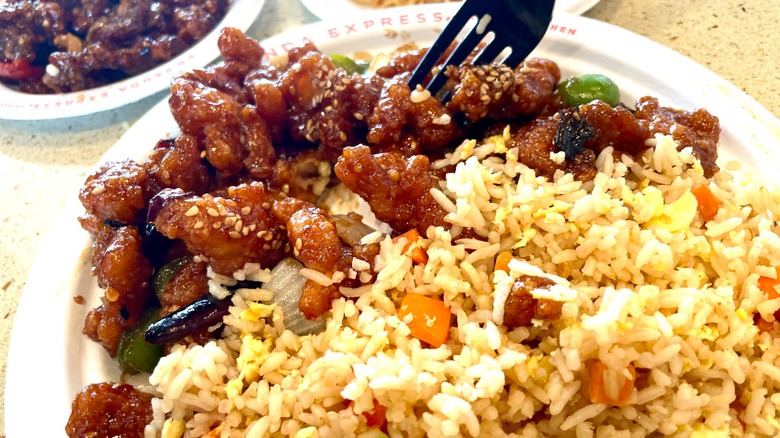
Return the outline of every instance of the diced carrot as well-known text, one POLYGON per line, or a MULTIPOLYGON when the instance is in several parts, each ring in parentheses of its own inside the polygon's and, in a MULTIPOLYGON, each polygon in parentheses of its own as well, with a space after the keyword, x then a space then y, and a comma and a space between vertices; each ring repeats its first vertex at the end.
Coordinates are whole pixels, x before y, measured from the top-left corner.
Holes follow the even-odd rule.
MULTIPOLYGON (((366 419, 366 423, 368 427, 377 428, 381 428, 386 424, 386 419, 387 407, 383 406, 375 399, 373 401, 373 411, 370 412, 366 411, 362 412, 362 414, 366 419)), ((354 408, 354 401, 350 403, 350 408, 354 408)))
POLYGON ((494 271, 503 271, 509 274, 509 263, 513 257, 512 251, 504 251, 497 256, 495 263, 494 271))
POLYGON ((590 379, 588 385, 588 390, 590 397, 592 403, 600 403, 618 406, 624 406, 628 404, 632 395, 636 378, 635 366, 629 364, 627 368, 631 377, 630 379, 622 375, 619 376, 619 380, 620 386, 617 399, 611 398, 606 391, 604 375, 608 368, 603 362, 596 360, 591 363, 590 372, 590 379))
POLYGON ((399 318, 404 319, 408 315, 412 314, 412 320, 408 323, 412 336, 431 345, 433 347, 438 347, 445 343, 449 336, 451 313, 448 307, 441 301, 434 298, 413 293, 408 293, 403 299, 398 314, 399 318))
POLYGON ((404 233, 393 238, 393 243, 398 243, 402 238, 406 238, 406 243, 403 249, 403 253, 409 256, 415 264, 425 264, 428 260, 428 256, 426 251, 417 244, 417 243, 421 236, 416 229, 412 229, 404 233))
POLYGON ((705 221, 710 221, 715 217, 718 211, 720 203, 720 200, 716 197, 705 183, 696 183, 691 189, 691 193, 697 198, 697 209, 702 215, 705 221))
POLYGON ((777 291, 776 286, 780 285, 780 267, 776 267, 776 278, 772 278, 763 276, 759 277, 758 282, 758 286, 763 292, 767 294, 768 299, 780 298, 780 292, 777 291))

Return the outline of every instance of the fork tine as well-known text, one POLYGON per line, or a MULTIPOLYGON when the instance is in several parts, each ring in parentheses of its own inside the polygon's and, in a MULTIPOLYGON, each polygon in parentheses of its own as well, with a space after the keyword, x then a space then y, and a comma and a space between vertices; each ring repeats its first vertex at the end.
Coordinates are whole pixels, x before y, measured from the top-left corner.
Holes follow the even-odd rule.
POLYGON ((415 70, 407 82, 413 90, 417 85, 422 83, 437 63, 440 54, 447 50, 450 44, 461 31, 468 22, 471 16, 468 12, 461 9, 452 18, 448 24, 437 38, 415 70))
POLYGON ((524 35, 516 39, 512 46, 512 51, 503 62, 505 64, 513 68, 520 64, 532 51, 535 48, 536 44, 529 43, 529 38, 528 33, 524 32, 524 35))
POLYGON ((512 52, 502 63, 512 68, 513 69, 517 66, 524 61, 525 57, 522 52, 513 47, 512 52))
POLYGON ((503 41, 498 41, 494 40, 494 41, 486 46, 477 56, 471 63, 475 65, 484 64, 488 64, 492 62, 507 46, 503 45, 503 41))

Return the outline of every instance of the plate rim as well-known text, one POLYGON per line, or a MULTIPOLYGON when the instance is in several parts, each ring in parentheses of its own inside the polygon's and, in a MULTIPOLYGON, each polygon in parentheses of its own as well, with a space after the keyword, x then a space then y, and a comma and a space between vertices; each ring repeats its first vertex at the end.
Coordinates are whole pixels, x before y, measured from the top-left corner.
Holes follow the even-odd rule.
MULTIPOLYGON (((6 433, 10 436, 23 435, 29 422, 25 422, 26 392, 30 380, 40 379, 45 368, 42 363, 25 364, 28 351, 23 345, 31 339, 29 330, 38 335, 46 335, 47 327, 35 327, 36 317, 40 318, 40 307, 38 302, 47 290, 54 295, 53 303, 72 302, 73 291, 66 291, 63 297, 62 290, 72 285, 51 284, 60 279, 51 273, 51 263, 62 248, 62 235, 66 236, 65 243, 77 245, 89 241, 89 237, 78 225, 75 219, 81 211, 76 188, 39 248, 28 274, 28 279, 20 296, 9 344, 4 405, 6 433)), ((726 90, 729 102, 740 106, 733 112, 742 116, 736 122, 759 128, 759 140, 780 138, 780 121, 766 109, 732 84, 705 67, 669 48, 626 30, 597 20, 566 14, 555 18, 556 31, 564 35, 550 38, 565 38, 566 27, 583 30, 588 38, 613 39, 618 36, 631 42, 638 42, 659 51, 674 64, 681 63, 685 67, 695 67, 696 81, 708 81, 726 90)), ((330 31, 358 19, 354 17, 339 21, 317 23, 295 29, 262 41, 263 47, 282 47, 294 41, 304 41, 314 35, 322 38, 322 47, 348 43, 347 36, 332 37, 329 41, 330 31)), ((108 160, 135 157, 143 153, 132 142, 132 135, 145 130, 150 121, 166 116, 167 106, 164 98, 138 121, 101 157, 92 170, 108 160)), ((424 13, 429 14, 447 12, 440 7, 426 5, 398 9, 394 11, 371 12, 372 17, 388 16, 396 18, 404 14, 424 13)), ((89 262, 84 253, 90 248, 79 247, 80 256, 62 265, 68 267, 65 279, 71 280, 76 269, 86 268, 75 264, 78 260, 84 265, 89 262)), ((43 314, 53 313, 53 321, 64 320, 66 309, 49 306, 43 309, 43 314)), ((780 152, 761 151, 772 157, 772 164, 780 163, 780 152)), ((68 353, 78 358, 84 351, 75 351, 68 353)), ((159 138, 149 139, 149 150, 159 138)), ((69 334, 75 339, 83 336, 78 332, 69 334)), ((53 376, 67 374, 67 370, 63 369, 53 376)), ((100 364, 86 364, 96 368, 100 371, 100 364)), ((64 422, 54 427, 63 430, 64 422)), ((366 33, 380 32, 377 28, 366 33)), ((95 348, 103 348, 93 343, 95 348)), ((70 250, 72 256, 75 250, 70 250)))
MULTIPOLYGON (((301 0, 301 2, 308 11, 318 18, 325 21, 339 20, 344 16, 349 14, 362 13, 366 11, 377 11, 354 4, 351 0, 301 0)), ((585 13, 602 0, 564 0, 568 3, 555 13, 566 13, 579 15, 585 13)), ((457 5, 457 0, 450 2, 457 5)))
POLYGON ((120 81, 98 87, 70 93, 32 94, 20 92, 0 82, 0 119, 25 121, 62 119, 98 113, 123 107, 151 96, 168 88, 170 80, 178 72, 206 66, 216 60, 220 55, 216 43, 222 28, 227 26, 246 31, 254 23, 264 7, 265 0, 232 0, 230 6, 225 15, 207 35, 186 50, 170 60, 147 71, 120 81))

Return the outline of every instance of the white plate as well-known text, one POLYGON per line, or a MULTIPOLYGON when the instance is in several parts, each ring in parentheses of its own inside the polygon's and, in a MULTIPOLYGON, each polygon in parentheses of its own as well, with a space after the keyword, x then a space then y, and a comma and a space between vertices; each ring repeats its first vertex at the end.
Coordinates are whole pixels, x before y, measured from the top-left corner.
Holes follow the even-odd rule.
MULTIPOLYGON (((301 0, 304 6, 313 14, 319 18, 326 21, 337 20, 342 20, 346 17, 350 17, 355 13, 373 9, 372 7, 359 3, 354 0, 301 0)), ((601 0, 556 0, 555 11, 557 13, 563 12, 578 15, 587 11, 597 4, 601 0)))
MULTIPOLYGON (((30 437, 30 425, 35 425, 35 436, 62 437, 74 395, 86 384, 119 378, 118 368, 97 343, 87 340, 81 333, 85 313, 96 304, 101 293, 96 286, 89 269, 90 239, 75 220, 82 211, 75 193, 41 248, 19 303, 12 335, 5 393, 5 424, 8 437, 30 437), (77 294, 87 297, 88 305, 77 305, 72 298, 77 294)), ((601 22, 570 15, 558 15, 535 55, 553 58, 560 64, 565 75, 598 72, 607 74, 622 87, 624 102, 631 103, 639 96, 650 94, 659 97, 663 105, 689 109, 703 106, 722 119, 721 158, 739 157, 758 172, 771 176, 780 166, 780 153, 765 147, 780 142, 780 121, 737 88, 703 67, 673 51, 627 31, 601 22)), ((307 41, 313 41, 326 52, 348 54, 360 50, 389 51, 405 42, 430 43, 452 7, 425 6, 380 11, 358 22, 321 23, 277 36, 263 43, 271 55, 307 41)), ((163 101, 135 124, 103 159, 143 158, 159 139, 175 133, 176 127, 163 101)))
POLYGON ((178 73, 207 65, 219 56, 217 42, 221 27, 234 27, 246 31, 254 21, 262 9, 265 0, 234 0, 222 20, 210 33, 196 44, 173 59, 146 72, 118 82, 96 88, 77 92, 39 95, 20 92, 0 83, 0 119, 29 120, 54 119, 84 115, 116 108, 138 101, 168 87, 172 77, 178 73))

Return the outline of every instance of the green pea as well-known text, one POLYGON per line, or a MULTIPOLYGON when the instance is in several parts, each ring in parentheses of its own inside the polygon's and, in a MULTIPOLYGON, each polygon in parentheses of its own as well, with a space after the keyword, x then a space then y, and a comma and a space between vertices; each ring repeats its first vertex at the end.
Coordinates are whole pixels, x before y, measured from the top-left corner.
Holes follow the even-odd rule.
POLYGON ((600 74, 588 74, 577 77, 570 77, 559 85, 558 89, 567 105, 572 107, 589 103, 595 100, 600 100, 614 107, 620 103, 620 92, 618 87, 612 80, 605 76, 600 74))
POLYGON ((139 321, 137 325, 122 334, 119 344, 117 356, 119 364, 122 370, 134 374, 140 372, 144 372, 151 373, 163 355, 163 346, 155 345, 146 342, 144 338, 144 334, 150 325, 160 319, 158 308, 153 308, 146 311, 139 321))
POLYGON ((356 73, 360 75, 364 74, 367 70, 368 66, 368 63, 364 61, 357 61, 349 57, 342 55, 334 54, 329 56, 331 60, 336 67, 343 68, 347 73, 351 75, 356 73))
POLYGON ((158 298, 160 298, 163 292, 168 284, 185 264, 190 261, 191 257, 185 256, 174 260, 163 266, 155 275, 153 279, 153 288, 158 298))

